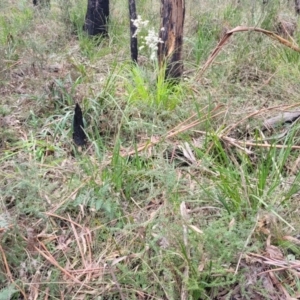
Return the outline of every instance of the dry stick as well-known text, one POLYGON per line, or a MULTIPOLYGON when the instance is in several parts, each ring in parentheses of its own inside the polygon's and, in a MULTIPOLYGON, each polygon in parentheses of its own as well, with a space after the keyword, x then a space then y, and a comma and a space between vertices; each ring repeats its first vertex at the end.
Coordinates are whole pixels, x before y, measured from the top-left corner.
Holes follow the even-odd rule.
POLYGON ((50 212, 45 212, 46 215, 58 218, 65 221, 69 222, 81 228, 82 230, 83 228, 81 225, 70 219, 65 218, 61 216, 54 214, 50 212))
MULTIPOLYGON (((58 215, 51 213, 46 212, 45 214, 49 216, 55 217, 66 221, 71 223, 71 226, 75 236, 78 246, 79 249, 84 263, 84 266, 87 266, 86 261, 85 261, 83 253, 79 243, 79 238, 76 229, 74 225, 75 225, 82 229, 82 231, 84 227, 74 221, 68 216, 69 217, 68 219, 58 215)), ((90 253, 91 253, 90 244, 88 244, 89 252, 90 253)), ((91 259, 90 260, 91 262, 91 259)))
MULTIPOLYGON (((193 121, 196 123, 189 124, 188 127, 183 128, 180 132, 176 132, 172 135, 168 135, 167 137, 169 138, 173 136, 173 135, 177 135, 177 134, 193 127, 199 124, 204 122, 205 120, 200 121, 202 122, 198 121, 193 121)), ((213 143, 211 143, 211 144, 206 152, 206 153, 210 153, 209 152, 213 146, 213 143)), ((221 114, 223 114, 224 111, 222 111, 212 116, 212 118, 217 116, 221 114)), ((224 105, 221 104, 217 106, 214 110, 224 105)))
POLYGON ((268 36, 278 41, 282 44, 298 52, 300 52, 300 48, 293 43, 281 37, 273 32, 259 28, 253 27, 238 26, 231 30, 227 32, 210 55, 208 59, 196 77, 196 80, 199 80, 203 74, 211 64, 222 49, 225 44, 232 34, 239 32, 245 32, 254 31, 266 34, 268 36))
MULTIPOLYGON (((264 263, 266 263, 270 265, 277 266, 288 265, 285 267, 294 268, 300 268, 300 264, 296 263, 295 265, 292 265, 293 262, 291 261, 287 261, 275 259, 271 259, 262 255, 250 252, 247 253, 247 255, 253 256, 262 259, 264 263)), ((265 272, 260 272, 263 273, 265 272)), ((283 268, 285 268, 284 266, 283 268)))
MULTIPOLYGON (((56 211, 66 202, 75 195, 77 194, 77 193, 81 188, 89 179, 90 181, 90 177, 87 177, 80 186, 68 196, 61 202, 58 204, 53 208, 52 208, 50 212, 45 212, 46 215, 51 215, 55 216, 59 218, 63 218, 62 217, 52 214, 56 211)), ((33 225, 36 226, 41 222, 44 220, 42 219, 40 219, 33 225)), ((80 225, 72 221, 73 223, 82 228, 80 225)), ((70 220, 66 219, 64 220, 68 221, 70 220)))
POLYGON ((41 250, 38 247, 34 246, 35 249, 47 260, 61 271, 75 282, 86 287, 90 289, 94 289, 93 288, 86 284, 80 281, 70 273, 62 267, 59 264, 48 250, 43 243, 39 241, 40 246, 44 249, 47 254, 46 254, 41 250))
POLYGON ((25 300, 27 299, 27 296, 26 295, 19 285, 15 283, 14 279, 13 281, 13 277, 12 275, 9 267, 7 261, 5 253, 0 243, 0 250, 2 257, 3 261, 6 271, 7 275, 9 278, 11 282, 12 283, 18 288, 25 300))
POLYGON ((110 271, 111 275, 118 290, 121 298, 121 300, 126 300, 126 299, 123 294, 122 291, 122 290, 118 281, 117 280, 117 279, 112 269, 112 268, 111 266, 110 271))
POLYGON ((102 271, 106 268, 104 267, 99 267, 95 268, 89 268, 83 269, 69 270, 70 273, 85 273, 89 272, 91 273, 96 271, 100 271, 100 270, 102 271))
MULTIPOLYGON (((197 113, 195 113, 187 119, 180 123, 171 130, 174 131, 176 129, 181 127, 181 126, 189 121, 197 115, 197 113)), ((204 106, 199 112, 199 113, 205 110, 208 106, 208 105, 204 106)))
POLYGON ((240 120, 237 122, 233 124, 228 126, 222 131, 223 133, 227 132, 228 133, 233 129, 239 124, 240 124, 250 118, 260 114, 264 112, 269 111, 275 109, 289 109, 295 107, 300 106, 300 103, 295 103, 297 104, 289 105, 283 105, 275 106, 267 108, 262 109, 258 111, 253 112, 240 120))
MULTIPOLYGON (((141 146, 137 149, 137 153, 138 152, 140 152, 149 148, 159 143, 163 140, 167 138, 170 138, 179 134, 191 128, 204 122, 205 121, 207 121, 207 119, 199 121, 195 121, 192 123, 183 128, 176 130, 178 131, 168 133, 166 136, 162 136, 161 138, 156 141, 152 142, 149 142, 141 146)), ((130 152, 125 155, 129 155, 128 156, 135 154, 136 152, 136 151, 130 151, 130 152)), ((223 111, 218 113, 217 114, 212 116, 213 117, 217 116, 223 113, 223 111)))
POLYGON ((7 275, 12 283, 13 282, 14 282, 10 269, 8 265, 5 253, 0 243, 0 251, 2 255, 3 262, 6 270, 7 275))
POLYGON ((91 232, 89 228, 87 227, 85 227, 85 231, 88 232, 84 235, 85 239, 86 244, 87 242, 88 250, 88 256, 89 260, 88 258, 90 265, 92 262, 92 250, 91 245, 93 240, 91 232))
POLYGON ((236 266, 236 268, 234 274, 235 275, 237 275, 241 261, 243 254, 244 256, 244 251, 248 245, 251 237, 252 237, 253 234, 257 226, 258 222, 258 214, 257 216, 255 226, 253 227, 249 235, 248 236, 246 241, 243 247, 243 249, 239 256, 238 262, 236 266))
POLYGON ((226 141, 231 144, 240 149, 244 151, 248 154, 252 154, 252 151, 251 151, 244 147, 237 144, 238 141, 236 139, 221 135, 219 135, 203 131, 195 130, 194 132, 209 136, 216 136, 220 139, 224 141, 226 141))
MULTIPOLYGON (((228 142, 242 150, 248 152, 249 150, 243 147, 248 146, 253 146, 265 148, 270 148, 272 147, 280 149, 290 148, 291 149, 300 149, 300 146, 298 146, 278 145, 265 143, 265 144, 251 142, 245 141, 240 141, 233 138, 230 138, 226 136, 218 136, 218 138, 228 142)), ((195 132, 203 134, 212 135, 214 135, 213 134, 206 132, 197 130, 195 132)))
MULTIPOLYGON (((295 264, 297 265, 290 265, 283 267, 273 269, 264 271, 257 274, 257 276, 263 275, 263 274, 271 272, 275 272, 280 271, 287 270, 300 268, 300 264, 295 264)), ((264 263, 266 263, 270 265, 276 265, 276 266, 278 265, 270 262, 265 261, 264 263)), ((299 274, 299 272, 297 269, 296 272, 297 270, 299 274)))
MULTIPOLYGON (((136 149, 124 154, 121 154, 121 156, 129 156, 135 154, 136 152, 140 152, 149 148, 159 143, 163 140, 177 135, 191 128, 204 122, 208 120, 207 115, 205 119, 200 121, 198 120, 194 121, 191 123, 182 128, 178 128, 178 125, 175 127, 174 128, 178 129, 174 132, 173 133, 173 129, 167 132, 167 134, 160 137, 158 140, 154 141, 149 141, 140 146, 136 149)), ((210 116, 213 118, 223 113, 225 111, 220 111, 222 112, 216 113, 217 114, 210 116)), ((213 109, 212 112, 223 106, 224 105, 219 105, 213 109)), ((182 124, 185 123, 184 121, 182 124)), ((110 158, 112 157, 111 155, 110 158)))
POLYGON ((273 147, 279 149, 287 149, 285 148, 294 149, 300 149, 300 146, 293 146, 283 145, 267 144, 269 143, 265 144, 258 143, 248 142, 237 141, 235 142, 241 145, 248 146, 253 146, 265 148, 269 148, 273 147))
POLYGON ((79 190, 80 190, 82 186, 83 187, 86 182, 90 180, 90 177, 89 177, 85 179, 80 186, 67 197, 66 198, 66 199, 61 202, 55 207, 51 210, 51 214, 52 213, 56 211, 66 202, 75 195, 76 195, 79 190))
MULTIPOLYGON (((226 142, 228 142, 235 146, 236 147, 244 151, 248 154, 249 154, 253 153, 248 149, 244 147, 247 146, 252 146, 265 148, 269 148, 273 147, 279 149, 285 149, 287 148, 296 150, 298 149, 299 151, 300 147, 300 146, 293 145, 293 146, 286 145, 270 144, 265 142, 264 144, 260 143, 256 143, 247 141, 241 141, 225 136, 220 135, 218 138, 226 142)), ((196 132, 201 134, 212 135, 214 135, 213 134, 206 132, 197 130, 196 132)))
MULTIPOLYGON (((188 229, 187 224, 189 220, 189 216, 188 215, 186 206, 185 202, 182 202, 180 206, 181 218, 182 216, 183 222, 183 240, 185 248, 187 261, 188 260, 190 259, 190 248, 188 242, 188 229)), ((181 293, 180 298, 181 300, 185 300, 188 299, 188 290, 186 286, 186 283, 183 279, 181 287, 181 293)), ((184 266, 183 278, 189 278, 189 265, 187 262, 185 268, 184 266)))
POLYGON ((278 290, 282 292, 284 294, 285 298, 291 300, 293 299, 281 283, 276 277, 273 272, 270 272, 269 274, 269 278, 270 276, 272 283, 273 281, 273 285, 277 286, 278 290))
POLYGON ((267 80, 264 80, 262 84, 256 88, 253 90, 257 92, 261 90, 262 90, 262 88, 268 85, 273 77, 275 76, 276 72, 272 74, 271 75, 267 80))
MULTIPOLYGON (((17 65, 21 63, 21 61, 17 61, 11 65, 10 66, 6 68, 1 70, 0 73, 3 73, 10 69, 12 69, 17 65)), ((4 60, 3 62, 7 63, 11 62, 11 60, 4 60)))
MULTIPOLYGON (((167 132, 166 137, 170 137, 168 136, 172 134, 172 132, 177 132, 177 130, 180 130, 180 132, 187 130, 185 129, 183 131, 183 128, 190 128, 194 126, 196 125, 191 125, 198 123, 199 121, 198 119, 194 121, 193 122, 186 125, 184 125, 189 127, 184 127, 182 128, 182 126, 192 119, 192 118, 196 116, 197 114, 195 113, 190 117, 173 128, 167 132)), ((213 112, 217 110, 221 107, 225 105, 222 104, 218 104, 211 112, 213 112)), ((198 112, 201 112, 209 106, 207 105, 198 112)), ((206 115, 208 114, 207 112, 206 115)))
MULTIPOLYGON (((81 255, 84 267, 87 267, 87 265, 84 255, 82 248, 80 244, 79 238, 75 227, 73 223, 71 222, 71 226, 76 240, 79 250, 79 251, 81 255)), ((72 221, 70 216, 68 214, 69 220, 69 221, 72 221)))
MULTIPOLYGON (((168 134, 165 138, 170 138, 179 134, 180 133, 181 133, 204 122, 208 120, 208 118, 205 119, 200 121, 198 120, 191 123, 180 129, 175 132, 172 132, 168 134)), ((213 118, 220 115, 224 113, 224 111, 220 111, 222 112, 216 113, 217 114, 210 116, 213 118)))
POLYGON ((236 139, 225 136, 220 136, 219 139, 224 140, 222 141, 227 142, 239 149, 243 151, 247 154, 249 155, 254 153, 253 152, 245 147, 243 146, 245 145, 241 146, 238 143, 237 145, 237 141, 236 139))
POLYGON ((45 295, 45 296, 44 300, 48 300, 49 298, 49 287, 47 287, 44 293, 45 295))
MULTIPOLYGON (((287 300, 288 299, 295 299, 291 297, 285 288, 281 284, 275 276, 274 273, 276 271, 289 270, 293 271, 290 269, 298 268, 300 265, 290 265, 291 261, 287 263, 290 264, 286 267, 273 269, 262 272, 256 275, 258 275, 259 276, 263 274, 268 273, 270 277, 273 282, 278 288, 280 290, 283 292, 287 300)), ((267 264, 271 264, 275 265, 272 263, 272 260, 265 258, 266 260, 263 262, 267 264)), ((297 276, 299 277, 299 272, 296 271, 297 276)), ((282 262, 286 264, 287 262, 282 262)), ((278 264, 274 264, 276 265, 278 265, 278 264)))
MULTIPOLYGON (((257 276, 258 276, 268 273, 272 272, 276 272, 288 270, 300 268, 300 264, 296 264, 298 265, 289 265, 285 267, 278 268, 265 271, 258 273, 257 276)), ((269 262, 265 261, 264 263, 267 263, 269 265, 275 265, 277 264, 273 264, 269 262)), ((299 270, 295 270, 298 272, 299 274, 299 270)))

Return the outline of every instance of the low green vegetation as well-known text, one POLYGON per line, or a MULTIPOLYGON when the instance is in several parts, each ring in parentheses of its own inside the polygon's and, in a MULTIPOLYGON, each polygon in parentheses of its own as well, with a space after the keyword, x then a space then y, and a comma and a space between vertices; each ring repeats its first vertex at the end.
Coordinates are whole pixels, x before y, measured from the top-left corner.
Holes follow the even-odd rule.
MULTIPOLYGON (((259 27, 282 34, 278 28, 281 21, 297 25, 293 4, 286 1, 214 1, 187 1, 183 58, 185 69, 182 80, 176 85, 163 81, 164 73, 152 59, 148 49, 141 49, 138 66, 130 62, 128 1, 119 0, 112 3, 108 38, 89 39, 82 30, 87 1, 51 0, 51 7, 35 8, 27 1, 2 0, 0 4, 0 294, 0 299, 220 299, 287 299, 299 297, 300 228, 299 213, 299 122, 294 118, 267 127, 265 121, 287 111, 298 111, 300 87, 299 53, 260 33, 252 31, 235 33, 228 41, 204 73, 200 73, 210 54, 227 31, 237 26, 259 27), (88 145, 81 149, 72 142, 72 127, 74 108, 77 101, 82 108, 88 145)), ((137 9, 143 20, 149 20, 149 27, 159 31, 159 1, 137 1, 137 9)), ((291 37, 283 37, 299 45, 300 32, 296 28, 291 37)))

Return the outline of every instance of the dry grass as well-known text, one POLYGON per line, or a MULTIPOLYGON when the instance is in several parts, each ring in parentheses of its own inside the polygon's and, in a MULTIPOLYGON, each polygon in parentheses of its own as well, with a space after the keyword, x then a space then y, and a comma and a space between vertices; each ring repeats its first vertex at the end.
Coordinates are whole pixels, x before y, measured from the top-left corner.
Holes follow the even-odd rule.
MULTIPOLYGON (((275 125, 271 118, 299 107, 298 31, 284 38, 273 33, 279 12, 292 13, 293 8, 279 1, 265 6, 240 6, 227 0, 212 6, 210 1, 187 3, 185 35, 185 79, 176 87, 161 82, 147 52, 140 52, 140 67, 132 67, 129 61, 127 3, 112 4, 109 40, 89 40, 81 31, 86 3, 52 1, 51 10, 38 11, 23 1, 5 2, 4 9, 0 6, 0 67, 0 159, 1 163, 0 180, 0 298, 7 299, 291 299, 299 298, 299 242, 297 234, 300 228, 298 206, 299 194, 299 131, 298 116, 275 125), (82 106, 89 140, 88 146, 80 151, 72 143, 72 121, 74 105, 77 101, 82 106)), ((141 1, 137 9, 156 27, 159 7, 150 1, 141 1)))

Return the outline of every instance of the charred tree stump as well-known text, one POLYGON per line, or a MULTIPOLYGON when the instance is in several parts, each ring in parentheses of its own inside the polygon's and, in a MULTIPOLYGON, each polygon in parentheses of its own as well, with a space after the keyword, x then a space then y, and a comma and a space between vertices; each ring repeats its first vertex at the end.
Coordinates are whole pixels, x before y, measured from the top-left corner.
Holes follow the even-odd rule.
POLYGON ((161 27, 159 35, 160 41, 158 47, 158 62, 161 69, 166 63, 166 70, 165 79, 173 79, 177 80, 182 76, 183 70, 182 54, 183 36, 183 32, 185 12, 185 0, 161 0, 161 27))
POLYGON ((73 140, 76 145, 80 146, 84 146, 86 143, 87 138, 85 133, 84 130, 83 118, 82 111, 78 103, 76 103, 74 114, 73 123, 73 140))
POLYGON ((34 6, 45 7, 50 7, 50 0, 33 0, 33 4, 34 6))
POLYGON ((84 31, 86 31, 90 36, 101 35, 106 36, 108 35, 108 31, 107 24, 109 17, 109 0, 88 0, 88 5, 87 10, 84 27, 84 31))
POLYGON ((135 35, 137 28, 133 23, 134 22, 132 21, 137 19, 136 9, 136 5, 135 0, 129 0, 129 7, 130 25, 130 42, 131 54, 131 58, 134 63, 137 63, 138 57, 138 45, 137 36, 135 35))
POLYGON ((300 13, 300 0, 295 0, 295 11, 298 16, 300 13))

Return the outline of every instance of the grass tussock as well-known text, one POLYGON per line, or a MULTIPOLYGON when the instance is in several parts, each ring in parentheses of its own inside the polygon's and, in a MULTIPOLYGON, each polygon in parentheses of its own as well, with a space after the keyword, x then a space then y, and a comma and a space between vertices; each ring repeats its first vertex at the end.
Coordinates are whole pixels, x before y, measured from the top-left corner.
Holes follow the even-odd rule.
MULTIPOLYGON (((5 1, 0 2, 0 164, 0 299, 284 299, 299 298, 300 249, 299 244, 299 129, 299 31, 291 3, 272 1, 245 3, 200 1, 187 2, 184 43, 184 75, 182 81, 176 85, 163 81, 164 75, 150 58, 149 49, 140 50, 138 67, 130 63, 128 6, 126 1, 112 3, 108 39, 88 38, 82 30, 86 6, 85 1, 51 1, 51 6, 34 7, 26 1, 5 1), (86 146, 78 147, 72 141, 73 114, 76 102, 82 107, 84 131, 88 142, 86 146)), ((137 11, 158 33, 159 5, 148 1, 137 1, 137 11)))

